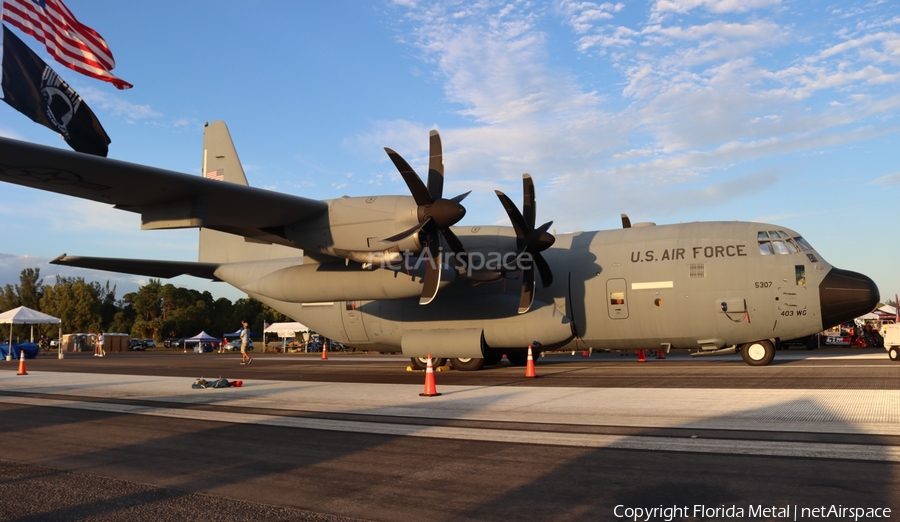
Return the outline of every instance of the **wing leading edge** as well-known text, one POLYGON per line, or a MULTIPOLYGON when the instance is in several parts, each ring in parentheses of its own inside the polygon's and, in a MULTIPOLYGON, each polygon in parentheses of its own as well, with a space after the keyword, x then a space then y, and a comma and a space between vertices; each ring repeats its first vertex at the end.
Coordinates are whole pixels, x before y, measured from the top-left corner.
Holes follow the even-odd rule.
POLYGON ((180 261, 170 261, 114 258, 74 256, 62 255, 49 262, 50 264, 92 269, 167 279, 181 275, 189 275, 215 281, 221 281, 215 274, 215 270, 219 268, 220 263, 211 263, 180 261))
POLYGON ((143 228, 169 228, 204 227, 256 238, 279 236, 280 229, 327 212, 328 206, 325 202, 202 177, 0 137, 0 181, 113 205, 117 208, 141 214, 143 228))

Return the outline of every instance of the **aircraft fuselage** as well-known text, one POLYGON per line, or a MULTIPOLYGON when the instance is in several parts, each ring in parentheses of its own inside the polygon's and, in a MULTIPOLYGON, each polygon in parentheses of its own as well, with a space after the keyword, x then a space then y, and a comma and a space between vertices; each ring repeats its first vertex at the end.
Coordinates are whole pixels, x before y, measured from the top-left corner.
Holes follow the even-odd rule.
MULTIPOLYGON (((427 306, 420 306, 416 298, 421 283, 410 270, 362 270, 341 264, 342 286, 333 284, 333 270, 326 265, 298 266, 296 285, 316 294, 316 302, 286 302, 251 290, 250 294, 332 339, 362 349, 401 352, 412 357, 430 355, 450 358, 481 357, 489 350, 519 350, 538 340, 544 349, 566 347, 606 349, 656 349, 662 346, 711 352, 756 341, 794 338, 812 334, 871 310, 879 299, 877 288, 867 277, 833 268, 794 231, 775 225, 741 222, 708 222, 557 234, 554 246, 543 253, 555 275, 552 286, 538 288, 534 306, 525 314, 517 313, 521 274, 510 272, 497 281, 476 284, 462 276, 446 281, 439 297, 427 306), (389 299, 353 299, 354 287, 362 297, 385 296, 389 299)), ((514 232, 508 227, 453 227, 474 260, 514 249, 514 232)), ((251 281, 238 281, 223 272, 220 277, 245 290, 251 281)), ((269 274, 244 272, 244 279, 262 278, 269 274)))

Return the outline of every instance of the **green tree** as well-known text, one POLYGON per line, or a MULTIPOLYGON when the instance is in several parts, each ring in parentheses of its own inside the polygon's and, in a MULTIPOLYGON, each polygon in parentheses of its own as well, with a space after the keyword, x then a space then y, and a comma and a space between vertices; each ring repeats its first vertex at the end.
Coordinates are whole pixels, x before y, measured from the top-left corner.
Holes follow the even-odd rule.
POLYGON ((26 268, 20 274, 20 284, 16 286, 16 291, 21 305, 35 310, 39 310, 40 302, 43 292, 43 285, 41 281, 39 268, 26 268))
POLYGON ((15 289, 12 285, 6 284, 0 292, 0 311, 7 311, 21 306, 21 302, 15 289))
POLYGON ((43 312, 61 319, 64 331, 72 333, 77 332, 98 332, 101 326, 100 306, 101 290, 99 283, 88 283, 81 278, 57 276, 56 281, 53 285, 45 285, 40 303, 40 308, 43 312))

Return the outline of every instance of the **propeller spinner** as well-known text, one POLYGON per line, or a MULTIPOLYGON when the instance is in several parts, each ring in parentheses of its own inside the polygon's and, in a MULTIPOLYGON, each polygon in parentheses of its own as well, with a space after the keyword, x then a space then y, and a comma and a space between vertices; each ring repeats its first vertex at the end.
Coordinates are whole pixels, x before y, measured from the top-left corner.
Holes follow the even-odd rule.
POLYGON ((428 183, 427 187, 412 168, 398 153, 386 147, 385 150, 406 183, 418 207, 417 214, 419 222, 416 226, 383 240, 385 243, 398 241, 420 231, 424 232, 424 244, 430 256, 430 261, 425 263, 425 274, 423 288, 420 300, 421 306, 430 303, 437 294, 440 282, 443 262, 439 239, 443 237, 453 252, 459 256, 465 255, 465 249, 460 241, 450 228, 464 217, 466 210, 460 203, 470 192, 465 193, 450 199, 442 198, 444 175, 440 134, 435 130, 430 131, 428 183))
POLYGON ((540 275, 542 284, 545 288, 552 284, 553 278, 551 267, 540 253, 554 244, 556 238, 548 232, 552 220, 535 229, 536 207, 535 188, 530 174, 523 174, 523 189, 524 197, 523 208, 524 212, 520 212, 513 202, 503 192, 495 190, 511 221, 516 233, 516 241, 520 259, 523 254, 528 253, 531 261, 524 269, 523 280, 518 313, 523 314, 529 310, 534 300, 535 292, 535 265, 540 275))

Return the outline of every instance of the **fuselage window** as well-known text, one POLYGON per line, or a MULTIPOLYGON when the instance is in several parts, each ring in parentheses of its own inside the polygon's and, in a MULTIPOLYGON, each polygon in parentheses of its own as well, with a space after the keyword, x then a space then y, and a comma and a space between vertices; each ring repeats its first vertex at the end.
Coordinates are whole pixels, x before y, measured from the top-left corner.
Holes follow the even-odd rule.
POLYGON ((799 253, 800 251, 799 247, 791 240, 789 239, 785 241, 791 253, 799 253))
POLYGON ((773 255, 774 251, 771 245, 771 242, 767 241, 760 241, 759 244, 760 253, 763 255, 773 255))
POLYGON ((610 292, 610 305, 620 305, 624 304, 624 300, 625 296, 624 292, 618 291, 610 292))
POLYGON ((768 239, 768 235, 767 232, 763 231, 759 231, 758 234, 758 240, 763 240, 768 239))

